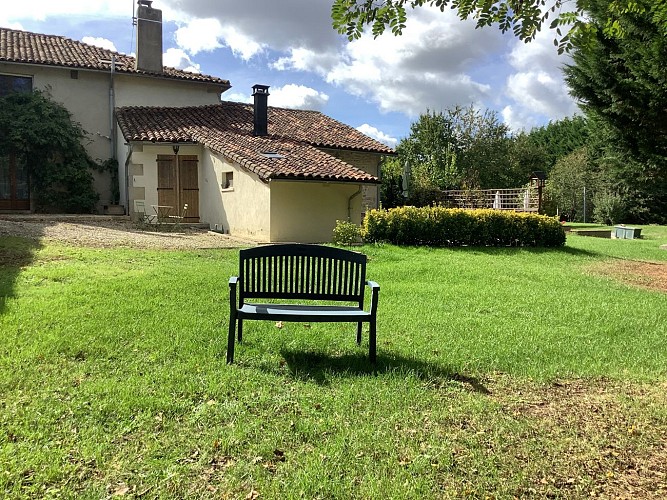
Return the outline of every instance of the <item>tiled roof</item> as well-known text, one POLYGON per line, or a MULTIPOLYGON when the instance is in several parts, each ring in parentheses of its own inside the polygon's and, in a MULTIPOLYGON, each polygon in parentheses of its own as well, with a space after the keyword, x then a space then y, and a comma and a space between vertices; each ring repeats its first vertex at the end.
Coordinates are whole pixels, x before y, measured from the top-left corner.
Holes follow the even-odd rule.
POLYGON ((378 183, 377 178, 310 145, 291 140, 267 137, 256 137, 251 135, 230 132, 224 133, 204 127, 194 127, 189 131, 195 140, 253 172, 265 181, 271 179, 298 179, 347 182, 378 183))
POLYGON ((149 72, 135 69, 135 58, 109 50, 87 44, 61 36, 48 35, 4 28, 0 28, 0 62, 8 62, 66 67, 74 69, 85 69, 109 72, 111 68, 111 58, 115 55, 115 71, 121 73, 135 74, 216 84, 225 87, 230 87, 229 81, 214 76, 192 73, 169 67, 164 67, 164 73, 149 72))
MULTIPOLYGON (((190 127, 198 125, 221 131, 230 131, 251 135, 253 130, 253 105, 224 101, 217 105, 189 107, 128 107, 117 110, 118 121, 126 139, 136 141, 170 142, 191 141, 188 131, 190 127)), ((367 136, 355 129, 319 112, 313 111, 268 107, 268 132, 271 137, 300 141, 317 147, 371 152, 383 154, 394 154, 393 149, 367 136)))
POLYGON ((393 154, 393 150, 350 127, 317 112, 268 107, 268 128, 270 135, 259 137, 253 135, 253 108, 249 105, 227 102, 216 105, 178 108, 154 107, 124 107, 116 110, 116 116, 124 137, 128 141, 173 142, 198 142, 247 168, 264 180, 286 178, 377 183, 377 178, 318 149, 325 148, 361 151, 384 154, 393 154), (261 153, 276 152, 283 158, 268 158, 261 153))

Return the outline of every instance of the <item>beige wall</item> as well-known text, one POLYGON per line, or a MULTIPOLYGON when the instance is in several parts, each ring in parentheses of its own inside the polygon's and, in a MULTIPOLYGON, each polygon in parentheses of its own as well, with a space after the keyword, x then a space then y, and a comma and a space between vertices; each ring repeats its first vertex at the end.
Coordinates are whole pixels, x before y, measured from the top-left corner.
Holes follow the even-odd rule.
POLYGON ((220 91, 219 87, 194 82, 143 77, 124 74, 116 74, 115 80, 116 102, 116 107, 131 106, 164 106, 177 107, 216 104, 220 102, 220 91))
MULTIPOLYGON (((112 150, 109 91, 110 85, 110 74, 96 71, 78 70, 47 66, 6 63, 0 63, 0 73, 28 76, 33 77, 33 88, 37 90, 46 90, 56 102, 63 104, 72 114, 74 121, 78 122, 88 134, 89 143, 85 146, 91 157, 97 161, 104 161, 112 156, 112 150)), ((219 88, 205 84, 183 81, 163 79, 117 73, 115 77, 115 106, 144 105, 177 106, 213 104, 219 102, 219 88)), ((95 188, 100 195, 99 210, 110 201, 110 179, 107 173, 94 172, 95 188)), ((124 165, 127 148, 123 144, 123 137, 116 126, 117 139, 117 156, 120 167, 121 203, 125 200, 124 165)))
MULTIPOLYGON (((375 153, 342 150, 325 149, 321 150, 368 173, 379 178, 380 176, 379 166, 382 156, 375 153)), ((363 186, 362 207, 363 214, 369 209, 378 208, 380 199, 379 192, 379 185, 374 185, 368 184, 363 186)))
POLYGON ((206 150, 202 163, 203 172, 200 181, 200 198, 202 221, 208 223, 214 229, 216 224, 232 235, 244 237, 249 237, 258 241, 270 241, 270 193, 268 184, 262 181, 254 174, 210 151, 206 150), (223 185, 227 172, 231 172, 233 177, 233 187, 225 189, 223 185))
MULTIPOLYGON (((134 144, 129 169, 130 215, 136 218, 136 201, 144 201, 146 213, 153 214, 152 206, 158 204, 157 183, 157 154, 174 154, 171 145, 156 145, 134 144)), ((179 155, 197 155, 200 159, 199 163, 198 180, 201 200, 202 178, 202 147, 198 145, 180 145, 179 155)), ((121 179, 121 186, 125 180, 121 179)))
MULTIPOLYGON (((332 233, 337 220, 348 220, 348 205, 350 198, 359 189, 359 185, 338 183, 326 183, 283 181, 270 182, 271 190, 271 231, 270 238, 272 242, 298 242, 305 243, 330 242, 332 238, 332 233)), ((351 221, 360 221, 361 197, 355 196, 352 200, 351 221)))
MULTIPOLYGON (((337 220, 351 220, 358 224, 361 220, 362 200, 358 184, 286 181, 274 180, 269 183, 263 182, 253 173, 199 145, 180 145, 179 154, 197 155, 199 159, 198 181, 199 185, 200 222, 208 224, 211 228, 225 231, 233 235, 266 242, 297 242, 310 243, 331 241, 333 229, 337 220), (231 188, 223 188, 227 172, 232 172, 233 184, 231 188)), ((151 213, 152 205, 157 205, 157 165, 156 158, 158 154, 172 154, 171 145, 144 144, 134 144, 129 168, 130 174, 130 206, 135 210, 137 200, 144 200, 147 213, 151 213)))

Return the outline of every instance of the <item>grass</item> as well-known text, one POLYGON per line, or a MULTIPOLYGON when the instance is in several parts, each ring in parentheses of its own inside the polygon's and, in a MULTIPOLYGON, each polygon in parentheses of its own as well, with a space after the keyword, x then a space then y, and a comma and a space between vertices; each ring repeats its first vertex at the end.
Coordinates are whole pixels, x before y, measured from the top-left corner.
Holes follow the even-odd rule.
POLYGON ((228 309, 227 280, 236 271, 237 250, 164 251, 76 248, 7 237, 0 242, 0 496, 15 498, 99 498, 115 496, 150 498, 394 498, 515 497, 664 496, 667 492, 667 346, 667 293, 632 286, 594 269, 627 260, 667 263, 667 252, 657 247, 667 242, 667 227, 647 226, 642 240, 606 240, 570 235, 565 249, 438 249, 368 246, 360 249, 370 256, 368 276, 381 284, 376 368, 367 363, 367 344, 356 346, 351 325, 247 323, 234 366, 224 364, 228 309))

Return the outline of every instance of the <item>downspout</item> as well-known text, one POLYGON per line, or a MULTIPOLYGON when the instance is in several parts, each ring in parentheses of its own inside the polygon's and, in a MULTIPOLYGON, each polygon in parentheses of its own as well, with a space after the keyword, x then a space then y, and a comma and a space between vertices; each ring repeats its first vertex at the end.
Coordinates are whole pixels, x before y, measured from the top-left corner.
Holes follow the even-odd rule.
POLYGON ((117 158, 116 147, 116 138, 114 118, 115 110, 115 91, 114 86, 115 64, 116 60, 115 55, 111 55, 110 74, 109 101, 110 132, 111 144, 111 151, 110 158, 115 159, 117 158))
POLYGON ((360 184, 357 191, 353 194, 352 194, 348 200, 348 221, 351 222, 352 206, 352 200, 361 194, 362 190, 362 186, 360 184))
POLYGON ((133 151, 132 145, 131 143, 127 143, 128 150, 125 162, 125 192, 126 214, 131 216, 129 208, 129 166, 133 151))

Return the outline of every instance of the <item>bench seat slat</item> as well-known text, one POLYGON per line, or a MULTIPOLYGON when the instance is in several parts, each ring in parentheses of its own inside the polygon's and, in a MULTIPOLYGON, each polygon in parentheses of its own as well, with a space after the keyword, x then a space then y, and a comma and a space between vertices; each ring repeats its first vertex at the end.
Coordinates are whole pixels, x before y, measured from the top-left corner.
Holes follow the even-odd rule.
POLYGON ((350 322, 369 321, 371 314, 357 307, 351 306, 334 306, 279 304, 269 304, 247 303, 238 309, 238 319, 276 320, 287 321, 334 322, 350 322))

